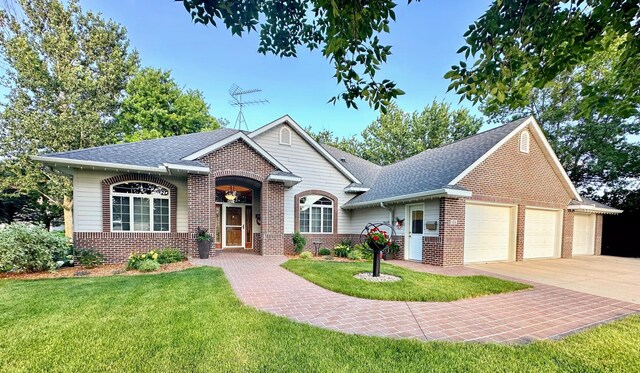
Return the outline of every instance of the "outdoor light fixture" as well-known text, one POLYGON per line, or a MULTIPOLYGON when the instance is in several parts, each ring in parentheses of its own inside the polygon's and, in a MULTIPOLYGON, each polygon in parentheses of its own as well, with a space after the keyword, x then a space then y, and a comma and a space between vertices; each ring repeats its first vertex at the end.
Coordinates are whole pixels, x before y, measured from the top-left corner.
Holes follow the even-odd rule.
POLYGON ((235 202, 235 201, 237 197, 237 192, 232 190, 229 190, 225 195, 226 200, 230 202, 231 203, 235 202))

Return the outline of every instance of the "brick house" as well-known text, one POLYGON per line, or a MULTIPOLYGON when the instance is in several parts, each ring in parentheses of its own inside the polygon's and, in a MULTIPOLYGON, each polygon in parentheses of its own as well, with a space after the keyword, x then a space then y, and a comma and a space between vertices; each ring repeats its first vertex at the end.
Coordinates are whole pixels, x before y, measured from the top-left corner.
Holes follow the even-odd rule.
POLYGON ((458 266, 473 262, 504 261, 600 254, 603 215, 622 212, 579 196, 533 117, 518 120, 387 166, 379 166, 329 146, 317 143, 291 117, 285 116, 252 132, 229 129, 38 156, 32 158, 73 176, 75 245, 100 250, 110 262, 124 261, 130 253, 165 247, 179 248, 190 255, 197 255, 195 233, 198 227, 208 228, 215 239, 214 250, 245 249, 269 256, 293 252, 292 233, 299 232, 307 237, 307 246, 333 247, 346 237, 356 241, 367 222, 384 222, 395 226, 395 237, 401 248, 398 258, 442 266, 458 266))

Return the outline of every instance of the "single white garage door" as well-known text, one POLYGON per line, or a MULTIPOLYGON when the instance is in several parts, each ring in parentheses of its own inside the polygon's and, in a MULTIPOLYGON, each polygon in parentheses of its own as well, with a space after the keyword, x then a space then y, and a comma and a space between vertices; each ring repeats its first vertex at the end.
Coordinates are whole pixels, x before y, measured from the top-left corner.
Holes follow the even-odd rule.
POLYGON ((594 255, 595 233, 595 222, 596 214, 576 214, 574 218, 573 239, 573 247, 572 251, 573 255, 594 255))
POLYGON ((513 220, 512 207, 489 205, 467 203, 465 211, 464 259, 464 263, 498 261, 504 261, 512 259, 512 236, 513 220))
POLYGON ((525 212, 524 247, 524 251, 523 255, 525 259, 559 257, 560 235, 561 230, 559 225, 560 215, 559 211, 531 209, 529 207, 525 212))

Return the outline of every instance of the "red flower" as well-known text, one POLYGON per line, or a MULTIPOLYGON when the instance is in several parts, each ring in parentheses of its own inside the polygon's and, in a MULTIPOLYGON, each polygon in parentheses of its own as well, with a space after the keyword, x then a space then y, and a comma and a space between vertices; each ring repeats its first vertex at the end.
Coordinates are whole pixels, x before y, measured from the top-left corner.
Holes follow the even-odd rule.
POLYGON ((377 236, 373 236, 372 239, 374 241, 378 241, 379 239, 379 237, 377 236))

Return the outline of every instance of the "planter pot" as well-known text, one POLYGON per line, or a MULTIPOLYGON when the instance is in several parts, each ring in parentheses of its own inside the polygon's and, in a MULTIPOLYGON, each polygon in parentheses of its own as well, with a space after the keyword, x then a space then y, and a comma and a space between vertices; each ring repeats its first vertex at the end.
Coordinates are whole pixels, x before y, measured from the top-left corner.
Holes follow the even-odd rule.
POLYGON ((205 259, 209 258, 211 246, 211 241, 204 240, 206 241, 198 241, 198 250, 200 259, 205 259))
POLYGON ((374 252, 379 252, 385 249, 387 246, 383 244, 379 244, 374 242, 369 242, 368 245, 374 252))

